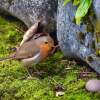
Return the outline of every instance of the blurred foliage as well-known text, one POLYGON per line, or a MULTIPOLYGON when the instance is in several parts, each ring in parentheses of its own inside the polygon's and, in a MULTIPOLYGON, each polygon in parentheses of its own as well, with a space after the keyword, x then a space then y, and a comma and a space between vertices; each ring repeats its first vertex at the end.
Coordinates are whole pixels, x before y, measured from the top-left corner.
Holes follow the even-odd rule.
MULTIPOLYGON (((76 24, 80 24, 82 18, 87 14, 90 7, 92 3, 92 0, 74 0, 73 3, 74 6, 78 6, 75 16, 76 22, 76 24)), ((68 3, 72 0, 64 0, 64 5, 68 5, 66 4, 68 3)))
MULTIPOLYGON (((49 57, 44 61, 43 62, 33 66, 32 71, 33 69, 33 79, 28 79, 28 75, 26 70, 25 69, 21 64, 21 63, 15 60, 9 60, 1 62, 0 63, 0 100, 85 100, 99 100, 100 98, 100 94, 98 93, 91 93, 85 90, 85 82, 89 79, 88 77, 84 78, 81 75, 81 78, 79 72, 84 69, 87 70, 86 66, 79 65, 75 63, 75 61, 71 60, 73 61, 66 60, 63 56, 63 54, 59 51, 60 52, 56 52, 53 56, 49 57), (56 93, 55 88, 58 85, 60 85, 64 87, 65 91, 65 95, 57 97, 56 98, 55 91, 56 93)), ((4 15, 2 18, 0 15, 0 57, 4 57, 8 56, 12 52, 10 48, 14 47, 17 45, 18 45, 22 38, 23 33, 20 31, 18 30, 23 29, 23 24, 19 24, 21 23, 16 19, 6 17, 5 19, 4 15)), ((91 78, 96 77, 96 74, 92 72, 91 73, 93 73, 89 76, 93 77, 91 78)), ((90 70, 89 68, 88 71, 90 70)))

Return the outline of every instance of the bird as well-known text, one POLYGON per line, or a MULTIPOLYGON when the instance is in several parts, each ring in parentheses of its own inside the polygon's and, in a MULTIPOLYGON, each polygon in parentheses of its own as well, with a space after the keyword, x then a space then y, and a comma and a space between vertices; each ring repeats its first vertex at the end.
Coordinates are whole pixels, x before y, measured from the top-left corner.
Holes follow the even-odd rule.
POLYGON ((6 58, 1 58, 0 61, 2 61, 8 59, 18 59, 19 60, 33 57, 37 55, 38 54, 43 55, 42 58, 46 58, 44 57, 48 55, 48 52, 49 54, 51 50, 52 51, 53 46, 54 48, 54 42, 52 38, 48 35, 49 36, 42 36, 35 39, 34 38, 29 41, 28 41, 24 43, 19 47, 15 53, 6 58))
POLYGON ((34 64, 36 64, 44 60, 50 53, 53 49, 54 47, 54 42, 52 38, 48 35, 43 35, 41 36, 36 38, 32 38, 31 40, 25 42, 17 49, 15 53, 6 58, 1 58, 0 61, 7 60, 7 59, 11 59, 20 60, 24 67, 25 66, 27 68, 33 67, 31 66, 34 64))
POLYGON ((28 75, 31 76, 31 75, 28 69, 32 67, 33 64, 36 64, 44 60, 51 52, 52 55, 52 50, 53 52, 55 47, 54 45, 54 41, 51 36, 50 36, 48 32, 46 32, 46 27, 48 23, 47 22, 44 18, 40 18, 34 23, 36 24, 34 24, 27 30, 23 36, 23 38, 19 46, 17 47, 16 48, 16 52, 5 58, 0 58, 0 61, 8 60, 10 59, 15 60, 13 59, 18 60, 20 60, 23 65, 23 67, 24 65, 26 69, 27 68, 28 75))
POLYGON ((25 45, 24 43, 20 49, 20 51, 22 47, 25 51, 23 52, 26 52, 26 48, 28 48, 27 51, 27 55, 30 57, 25 57, 21 59, 23 60, 21 60, 24 65, 27 66, 31 66, 33 62, 34 63, 36 64, 44 60, 52 51, 55 46, 54 47, 54 42, 52 38, 48 35, 49 36, 42 36, 34 40, 34 39, 25 43, 25 45), (34 53, 34 54, 32 53, 33 51, 34 53), (31 55, 33 54, 33 56, 31 55))

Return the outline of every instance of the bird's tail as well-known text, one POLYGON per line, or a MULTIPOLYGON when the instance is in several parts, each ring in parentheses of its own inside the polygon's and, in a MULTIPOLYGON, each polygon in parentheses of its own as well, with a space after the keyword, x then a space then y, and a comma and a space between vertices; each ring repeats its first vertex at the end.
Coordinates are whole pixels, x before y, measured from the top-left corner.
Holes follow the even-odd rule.
POLYGON ((4 58, 0 58, 0 62, 7 60, 13 59, 13 57, 8 57, 4 58))

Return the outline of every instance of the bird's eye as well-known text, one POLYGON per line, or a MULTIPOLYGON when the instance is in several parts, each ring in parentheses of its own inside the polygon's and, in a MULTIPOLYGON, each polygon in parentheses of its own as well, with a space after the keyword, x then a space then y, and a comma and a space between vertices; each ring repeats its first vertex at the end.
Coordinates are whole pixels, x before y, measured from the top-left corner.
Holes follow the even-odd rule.
POLYGON ((46 44, 48 44, 47 40, 45 43, 46 44))

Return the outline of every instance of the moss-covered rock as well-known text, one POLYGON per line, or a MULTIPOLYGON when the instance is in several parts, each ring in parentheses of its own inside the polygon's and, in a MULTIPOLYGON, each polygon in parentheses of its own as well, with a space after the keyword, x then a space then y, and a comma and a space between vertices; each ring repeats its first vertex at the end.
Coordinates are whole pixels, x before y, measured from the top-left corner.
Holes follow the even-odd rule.
MULTIPOLYGON (((20 64, 20 62, 13 60, 11 60, 0 62, 0 99, 3 100, 62 100, 87 100, 99 100, 100 96, 100 94, 98 93, 90 93, 85 90, 85 83, 88 78, 87 77, 85 78, 81 77, 80 80, 77 80, 78 77, 79 79, 80 74, 77 73, 81 71, 85 68, 74 63, 76 62, 73 61, 63 60, 63 55, 61 52, 57 52, 52 56, 48 58, 43 62, 35 66, 33 66, 33 73, 34 79, 27 79, 28 74, 24 67, 20 64), (65 95, 64 95, 60 97, 56 97, 55 92, 55 87, 59 85, 63 87, 64 87, 65 91, 65 95), (36 69, 40 72, 42 72, 43 73, 39 73, 34 69, 36 69)), ((11 53, 12 52, 10 49, 10 48, 15 46, 21 41, 23 33, 17 29, 21 29, 22 25, 15 19, 9 19, 7 16, 5 20, 5 18, 0 16, 0 57, 5 57, 11 53)), ((97 76, 93 73, 92 72, 91 77, 95 77, 97 76)))

